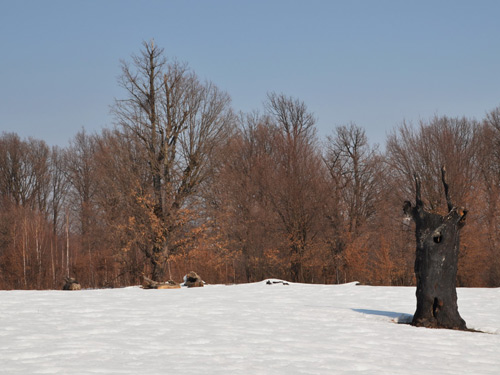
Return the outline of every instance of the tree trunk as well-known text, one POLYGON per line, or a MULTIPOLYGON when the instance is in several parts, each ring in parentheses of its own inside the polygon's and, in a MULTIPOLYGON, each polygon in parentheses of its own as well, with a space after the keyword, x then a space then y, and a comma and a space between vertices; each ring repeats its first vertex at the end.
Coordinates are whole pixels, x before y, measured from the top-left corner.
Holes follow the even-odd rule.
POLYGON ((300 247, 296 244, 292 243, 290 250, 290 277, 291 277, 290 281, 295 282, 303 282, 302 277, 302 256, 303 252, 300 247))
POLYGON ((165 247, 161 247, 154 244, 150 259, 152 266, 152 279, 158 282, 162 282, 165 278, 165 274, 167 263, 167 255, 165 252, 165 247))
POLYGON ((69 247, 70 243, 69 236, 69 212, 67 209, 66 216, 66 277, 69 277, 69 247))
POLYGON ((417 284, 416 296, 417 300, 417 308, 413 318, 412 324, 417 326, 466 330, 466 324, 458 312, 456 287, 459 247, 459 232, 465 223, 465 218, 467 211, 453 206, 449 196, 445 170, 443 166, 442 171, 442 177, 448 208, 448 214, 443 216, 425 211, 421 197, 420 177, 415 176, 416 190, 416 206, 412 207, 410 202, 405 202, 404 211, 416 222, 416 249, 415 272, 417 284))

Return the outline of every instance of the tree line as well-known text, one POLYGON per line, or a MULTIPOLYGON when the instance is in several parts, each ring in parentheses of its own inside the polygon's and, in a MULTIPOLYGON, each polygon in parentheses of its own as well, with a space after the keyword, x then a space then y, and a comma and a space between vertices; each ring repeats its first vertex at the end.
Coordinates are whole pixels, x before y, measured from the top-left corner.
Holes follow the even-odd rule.
POLYGON ((402 203, 415 195, 414 174, 419 174, 426 209, 437 214, 447 211, 440 182, 442 165, 446 165, 453 200, 469 209, 468 222, 462 233, 458 275, 458 286, 500 286, 500 214, 500 106, 480 120, 440 116, 415 124, 402 123, 387 138, 385 151, 371 145, 363 128, 353 123, 336 127, 326 139, 319 139, 315 126, 316 118, 303 101, 283 94, 269 93, 261 111, 237 114, 232 110, 229 95, 214 84, 200 79, 187 64, 167 59, 162 48, 145 42, 140 52, 121 64, 119 83, 125 95, 113 104, 116 127, 89 135, 83 128, 66 147, 50 147, 43 141, 4 132, 0 138, 0 289, 60 289, 66 276, 76 277, 83 288, 115 287, 139 284, 144 275, 156 281, 179 280, 193 269, 209 283, 231 283, 252 282, 271 277, 310 283, 342 283, 354 280, 373 285, 414 285, 415 234, 412 222, 403 215, 402 203))

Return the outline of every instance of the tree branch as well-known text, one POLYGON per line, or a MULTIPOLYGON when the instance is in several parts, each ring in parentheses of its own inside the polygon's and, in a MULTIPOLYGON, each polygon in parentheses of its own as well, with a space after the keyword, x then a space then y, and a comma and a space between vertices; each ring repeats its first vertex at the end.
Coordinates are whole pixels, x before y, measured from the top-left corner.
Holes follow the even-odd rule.
POLYGON ((416 208, 419 209, 423 208, 423 202, 421 199, 421 184, 420 177, 415 173, 414 175, 416 191, 416 208))
POLYGON ((446 178, 446 170, 445 166, 442 166, 441 173, 442 171, 442 182, 444 187, 446 200, 449 213, 451 210, 452 212, 453 206, 449 193, 449 187, 446 178))

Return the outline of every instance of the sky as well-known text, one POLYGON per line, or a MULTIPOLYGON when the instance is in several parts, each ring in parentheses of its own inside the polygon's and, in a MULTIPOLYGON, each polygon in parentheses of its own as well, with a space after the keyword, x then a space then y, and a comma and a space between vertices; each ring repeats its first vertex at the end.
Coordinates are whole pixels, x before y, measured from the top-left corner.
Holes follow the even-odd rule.
POLYGON ((140 51, 142 42, 153 39, 169 58, 186 62, 202 79, 211 81, 230 94, 235 111, 261 111, 268 92, 277 92, 302 100, 316 116, 318 133, 321 138, 333 134, 335 127, 352 123, 364 128, 370 142, 383 145, 388 134, 405 121, 416 124, 436 116, 467 117, 480 120, 490 111, 500 105, 500 2, 495 0, 437 0, 431 1, 371 0, 303 0, 225 0, 150 0, 146 1, 112 0, 59 1, 43 0, 0 0, 0 132, 15 132, 22 138, 33 137, 64 148, 79 131, 98 132, 104 128, 112 128, 114 120, 110 110, 115 100, 124 98, 125 94, 118 84, 121 60, 130 61, 130 56, 140 51))

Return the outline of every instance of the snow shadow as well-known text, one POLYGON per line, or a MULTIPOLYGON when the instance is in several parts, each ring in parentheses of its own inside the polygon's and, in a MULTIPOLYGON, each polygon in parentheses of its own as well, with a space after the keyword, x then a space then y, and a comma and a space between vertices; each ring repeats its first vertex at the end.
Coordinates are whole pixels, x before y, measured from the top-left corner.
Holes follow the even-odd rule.
POLYGON ((410 324, 413 318, 413 315, 409 314, 389 311, 376 310, 368 309, 351 309, 354 311, 363 314, 371 315, 382 316, 390 318, 393 322, 400 324, 410 324))

